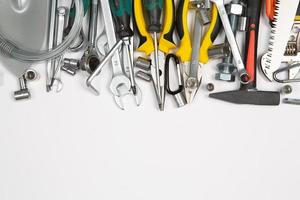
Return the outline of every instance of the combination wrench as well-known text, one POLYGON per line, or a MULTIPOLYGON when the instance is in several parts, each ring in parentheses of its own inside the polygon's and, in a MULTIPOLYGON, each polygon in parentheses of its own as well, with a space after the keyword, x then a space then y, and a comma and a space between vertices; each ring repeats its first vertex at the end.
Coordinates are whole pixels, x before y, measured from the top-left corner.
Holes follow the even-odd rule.
POLYGON ((239 75, 240 80, 242 84, 246 84, 248 83, 250 79, 249 75, 246 70, 245 67, 238 45, 233 32, 231 28, 231 26, 227 12, 225 7, 224 0, 209 0, 214 3, 216 3, 215 4, 217 8, 223 25, 226 36, 232 52, 236 65, 239 75))
POLYGON ((98 29, 98 22, 99 4, 99 0, 93 0, 91 1, 90 10, 90 15, 88 33, 88 45, 87 49, 84 53, 83 57, 81 59, 80 63, 80 67, 81 69, 86 71, 89 73, 93 73, 93 72, 98 65, 99 65, 100 61, 99 55, 96 50, 96 41, 98 29))
MULTIPOLYGON (((107 38, 108 46, 110 50, 95 70, 89 77, 86 82, 87 86, 91 88, 96 94, 99 94, 98 90, 91 84, 94 78, 100 74, 104 66, 111 60, 112 69, 113 75, 110 85, 110 89, 114 97, 116 104, 124 111, 124 106, 121 98, 127 95, 133 94, 131 90, 131 82, 129 78, 125 75, 123 67, 121 62, 119 50, 121 46, 125 43, 121 40, 117 41, 116 36, 113 19, 110 9, 110 5, 108 0, 101 0, 100 2, 102 13, 104 18, 104 22, 106 33, 107 38)), ((140 100, 138 100, 136 105, 139 105, 140 100)), ((95 48, 98 49, 98 47, 95 48)))

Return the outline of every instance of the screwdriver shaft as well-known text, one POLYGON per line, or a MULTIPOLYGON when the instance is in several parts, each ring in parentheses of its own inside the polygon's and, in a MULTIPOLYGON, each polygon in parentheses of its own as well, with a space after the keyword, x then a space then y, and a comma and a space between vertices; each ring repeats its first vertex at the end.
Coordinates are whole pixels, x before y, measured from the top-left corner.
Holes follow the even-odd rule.
POLYGON ((156 75, 155 80, 156 78, 157 91, 160 98, 160 100, 162 100, 161 97, 161 93, 160 89, 161 91, 160 84, 160 71, 159 67, 158 50, 158 39, 157 32, 155 32, 153 33, 154 43, 154 53, 155 67, 155 71, 156 75))

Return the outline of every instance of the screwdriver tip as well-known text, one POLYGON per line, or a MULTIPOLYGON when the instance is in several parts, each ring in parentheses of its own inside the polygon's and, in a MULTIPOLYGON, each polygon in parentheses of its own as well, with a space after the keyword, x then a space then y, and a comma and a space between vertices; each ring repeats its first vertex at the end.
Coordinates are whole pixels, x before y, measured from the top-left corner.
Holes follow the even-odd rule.
POLYGON ((164 105, 163 104, 159 104, 159 107, 160 111, 164 111, 164 105))

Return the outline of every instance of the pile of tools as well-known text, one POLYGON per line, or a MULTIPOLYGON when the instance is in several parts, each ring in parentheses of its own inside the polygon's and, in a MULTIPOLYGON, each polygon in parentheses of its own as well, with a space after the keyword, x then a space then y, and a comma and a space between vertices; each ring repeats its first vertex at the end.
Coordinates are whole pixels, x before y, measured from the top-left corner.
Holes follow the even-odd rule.
MULTIPOLYGON (((215 81, 232 82, 238 82, 239 90, 214 93, 210 93, 208 97, 238 104, 246 104, 276 106, 280 104, 280 95, 292 93, 293 88, 289 85, 284 85, 280 91, 261 91, 257 89, 257 80, 258 66, 268 80, 282 83, 299 82, 298 74, 300 66, 300 58, 298 53, 300 49, 300 9, 297 10, 299 1, 293 0, 266 0, 266 15, 269 19, 271 32, 268 51, 262 56, 257 54, 260 20, 266 20, 261 13, 263 1, 259 0, 115 0, 83 0, 86 16, 88 20, 87 27, 82 25, 80 33, 66 52, 51 60, 46 61, 47 75, 46 90, 59 92, 64 88, 60 73, 66 73, 73 76, 82 71, 86 76, 86 86, 98 96, 100 93, 94 83, 95 78, 99 76, 105 67, 109 67, 112 71, 112 77, 109 88, 118 107, 124 109, 122 98, 128 95, 132 95, 137 106, 142 104, 142 91, 138 85, 137 78, 152 84, 158 110, 164 110, 166 94, 172 95, 178 107, 182 107, 193 102, 202 82, 203 68, 212 60, 221 60, 216 67, 215 81), (242 44, 236 41, 237 35, 245 36, 242 44), (222 42, 218 43, 224 35, 226 36, 222 42)), ((69 33, 73 25, 75 16, 75 6, 74 1, 70 7, 62 6, 60 0, 53 0, 49 25, 48 48, 52 49, 61 44, 69 33)), ((39 75, 34 69, 30 68, 19 78, 20 89, 14 93, 15 100, 30 99, 30 92, 27 87, 27 82, 36 80, 39 75)), ((285 98, 283 103, 300 104, 300 100, 285 98)), ((209 92, 213 92, 215 88, 213 83, 208 83, 206 88, 209 92)))

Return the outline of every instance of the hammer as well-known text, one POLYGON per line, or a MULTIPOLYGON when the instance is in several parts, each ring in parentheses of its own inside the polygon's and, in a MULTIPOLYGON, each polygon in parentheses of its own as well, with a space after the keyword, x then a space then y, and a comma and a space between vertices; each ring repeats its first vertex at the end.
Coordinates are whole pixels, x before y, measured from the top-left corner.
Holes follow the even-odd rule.
POLYGON ((247 15, 249 20, 246 38, 246 46, 245 67, 247 72, 250 76, 250 79, 247 84, 241 84, 240 89, 235 91, 229 91, 217 93, 213 93, 209 95, 209 97, 233 103, 240 104, 262 105, 275 106, 280 104, 280 92, 270 91, 261 91, 257 90, 256 86, 257 64, 257 58, 258 36, 260 19, 260 15, 262 0, 247 0, 247 15))

